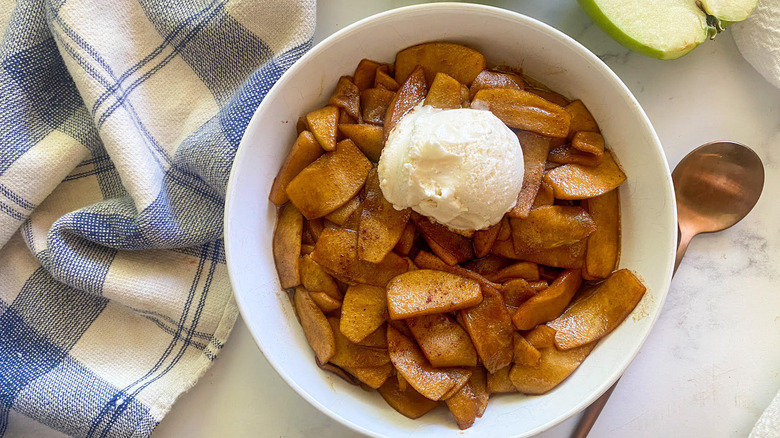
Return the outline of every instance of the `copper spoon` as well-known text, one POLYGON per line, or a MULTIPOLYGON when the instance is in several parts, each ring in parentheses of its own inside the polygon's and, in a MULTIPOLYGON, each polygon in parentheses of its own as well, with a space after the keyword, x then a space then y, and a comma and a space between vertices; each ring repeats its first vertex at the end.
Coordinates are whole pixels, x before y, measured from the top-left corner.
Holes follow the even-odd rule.
MULTIPOLYGON (((739 143, 727 141, 719 141, 706 144, 697 148, 683 158, 672 173, 676 199, 678 222, 680 233, 674 268, 675 273, 692 238, 698 234, 722 231, 736 224, 750 212, 757 202, 762 192, 764 181, 764 170, 761 160, 753 150, 739 143)), ((585 438, 594 424, 616 386, 616 383, 586 409, 571 438, 585 438)))

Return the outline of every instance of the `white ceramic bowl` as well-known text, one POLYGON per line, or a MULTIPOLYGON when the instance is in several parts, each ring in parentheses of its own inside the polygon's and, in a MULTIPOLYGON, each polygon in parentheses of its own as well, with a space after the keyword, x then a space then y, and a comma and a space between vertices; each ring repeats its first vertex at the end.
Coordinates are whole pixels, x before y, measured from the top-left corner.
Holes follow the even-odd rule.
POLYGON ((593 54, 563 33, 530 18, 501 9, 469 4, 443 4, 439 3, 396 9, 355 23, 318 44, 285 73, 259 106, 244 135, 234 163, 228 187, 225 223, 229 273, 242 314, 263 354, 286 382, 308 401, 334 419, 354 429, 373 436, 458 437, 530 436, 553 426, 586 407, 616 381, 636 355, 656 319, 664 301, 671 278, 676 241, 676 219, 670 174, 660 143, 645 113, 619 78, 593 54), (642 275, 648 290, 640 304, 618 329, 602 340, 576 372, 555 389, 543 396, 512 395, 492 397, 484 415, 467 431, 459 431, 446 408, 440 408, 415 421, 404 418, 385 403, 376 392, 367 392, 317 368, 287 296, 280 288, 272 259, 271 240, 277 209, 266 200, 273 179, 295 137, 296 118, 325 104, 340 76, 351 74, 362 57, 391 63, 397 50, 433 39, 463 43, 484 53, 490 65, 503 64, 522 67, 526 73, 571 98, 582 98, 597 120, 609 144, 629 178, 620 188, 623 237, 620 264, 642 275))

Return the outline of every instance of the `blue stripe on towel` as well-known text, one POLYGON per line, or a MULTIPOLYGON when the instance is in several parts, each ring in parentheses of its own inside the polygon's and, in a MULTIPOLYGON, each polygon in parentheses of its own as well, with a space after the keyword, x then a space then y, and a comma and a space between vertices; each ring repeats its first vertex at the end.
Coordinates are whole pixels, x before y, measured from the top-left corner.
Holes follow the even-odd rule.
POLYGON ((0 368, 0 435, 4 432, 7 422, 8 412, 20 392, 31 382, 45 375, 61 363, 70 349, 102 311, 108 301, 100 297, 74 289, 56 281, 44 269, 39 268, 28 280, 17 297, 0 317, 0 368))

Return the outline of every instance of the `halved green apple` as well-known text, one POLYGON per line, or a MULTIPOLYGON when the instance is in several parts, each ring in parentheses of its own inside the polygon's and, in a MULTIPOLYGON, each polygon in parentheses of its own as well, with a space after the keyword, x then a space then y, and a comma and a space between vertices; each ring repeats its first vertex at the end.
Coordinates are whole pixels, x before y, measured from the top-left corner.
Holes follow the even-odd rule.
POLYGON ((604 31, 629 49, 648 56, 660 59, 675 59, 691 51, 708 37, 712 38, 730 24, 743 20, 748 17, 759 0, 578 0, 583 9, 604 31))

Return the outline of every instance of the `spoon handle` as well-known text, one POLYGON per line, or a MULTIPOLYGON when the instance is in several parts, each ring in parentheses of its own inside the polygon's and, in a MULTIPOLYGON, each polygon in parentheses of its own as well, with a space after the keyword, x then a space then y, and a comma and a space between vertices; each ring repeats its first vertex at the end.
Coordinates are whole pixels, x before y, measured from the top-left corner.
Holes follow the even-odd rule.
POLYGON ((673 276, 676 272, 687 250, 687 248, 691 240, 697 233, 691 231, 687 228, 680 227, 680 241, 677 249, 674 267, 673 276))
POLYGON ((619 378, 610 388, 590 405, 584 412, 582 417, 578 423, 574 432, 572 433, 571 438, 586 438, 599 416, 617 385, 619 378))
MULTIPOLYGON (((619 378, 610 388, 590 405, 584 412, 574 431, 570 438, 586 438, 612 394, 619 380, 619 378)), ((673 275, 677 270, 686 252, 688 246, 691 240, 696 234, 685 228, 681 228, 680 233, 681 233, 675 260, 673 275)))

